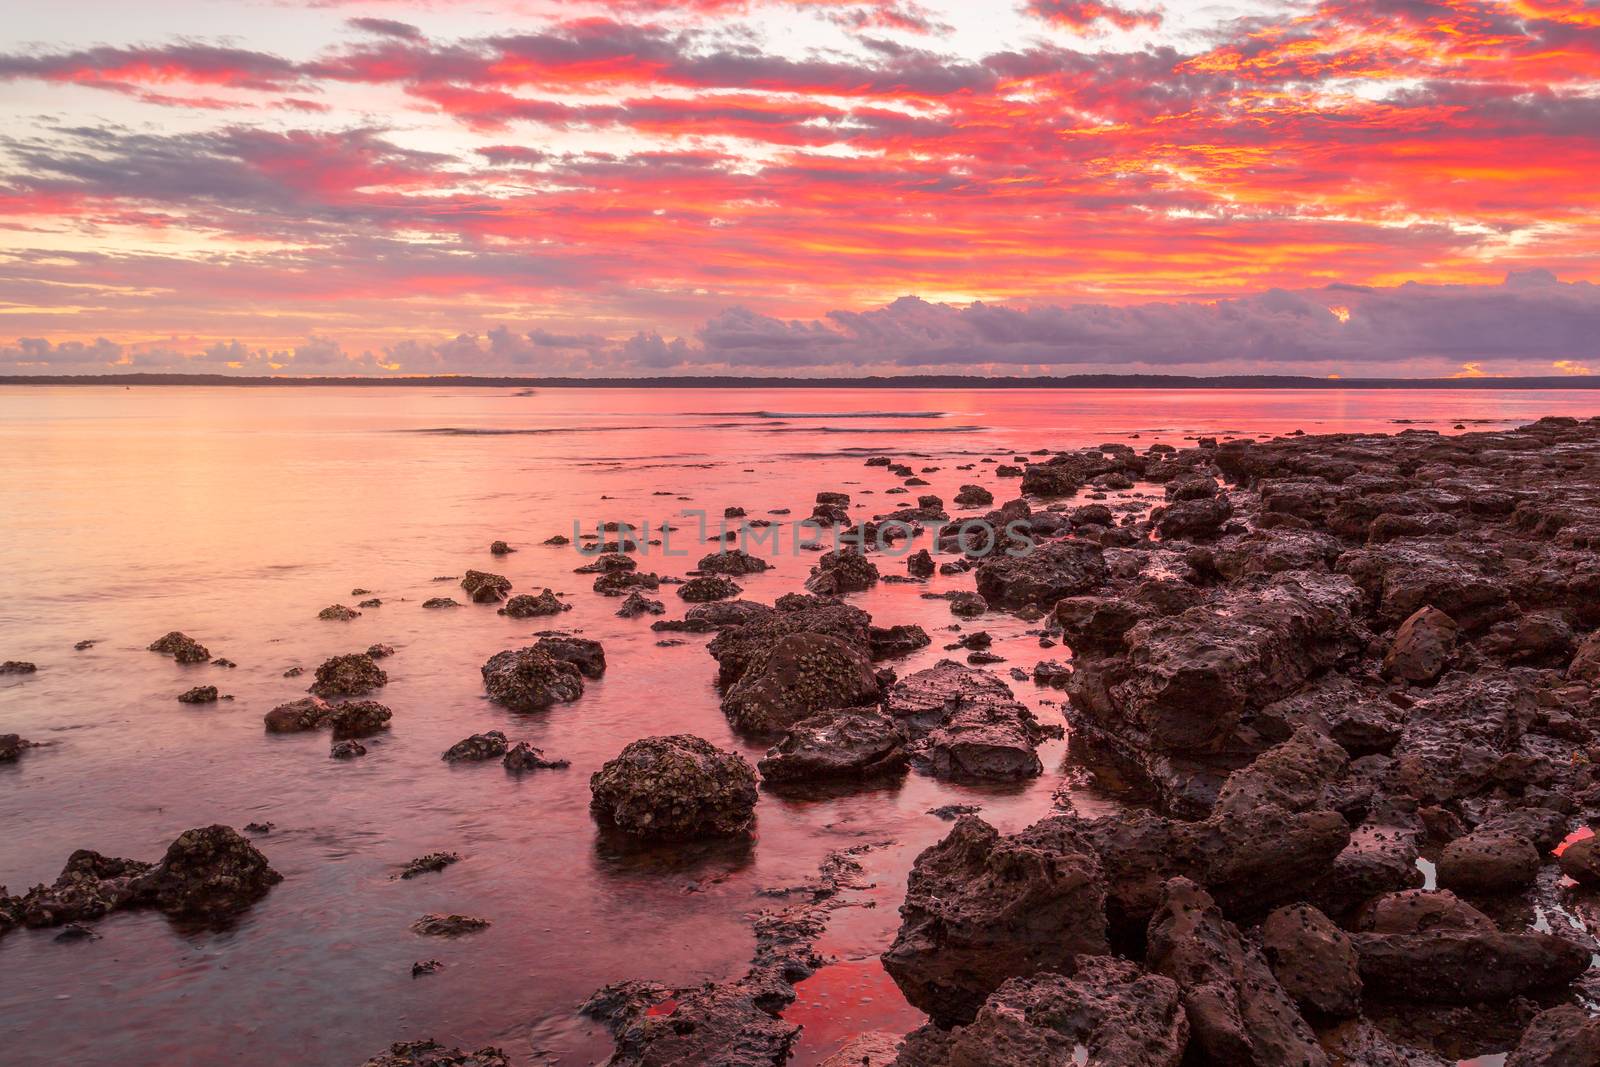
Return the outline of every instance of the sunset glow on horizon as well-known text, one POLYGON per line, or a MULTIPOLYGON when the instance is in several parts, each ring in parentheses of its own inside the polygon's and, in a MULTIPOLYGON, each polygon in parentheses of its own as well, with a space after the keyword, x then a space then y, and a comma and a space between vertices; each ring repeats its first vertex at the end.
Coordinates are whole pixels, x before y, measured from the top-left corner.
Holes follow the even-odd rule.
POLYGON ((1600 10, 1579 0, 1227 0, 1221 4, 1022 0, 1013 5, 735 0, 495 3, 448 0, 177 0, 141 11, 94 0, 14 13, 0 59, 0 374, 148 370, 304 374, 1064 373, 1104 371, 1337 375, 1585 374, 1600 356, 1600 10))

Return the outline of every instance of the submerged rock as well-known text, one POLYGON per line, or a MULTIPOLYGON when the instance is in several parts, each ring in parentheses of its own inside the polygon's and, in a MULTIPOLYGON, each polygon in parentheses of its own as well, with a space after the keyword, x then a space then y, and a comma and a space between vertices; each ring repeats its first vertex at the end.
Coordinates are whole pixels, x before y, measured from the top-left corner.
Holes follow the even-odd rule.
POLYGON ((676 588, 679 598, 691 603, 701 603, 737 597, 743 589, 729 578, 718 575, 707 575, 691 579, 676 588))
POLYGON ((542 750, 532 746, 527 741, 518 741, 506 751, 502 761, 503 765, 508 771, 517 772, 540 769, 562 769, 570 766, 570 760, 546 758, 542 750))
POLYGON ((824 711, 797 722, 757 765, 762 777, 769 782, 800 782, 842 778, 860 778, 904 770, 908 760, 905 734, 894 720, 875 708, 853 708, 824 711))
POLYGON ((601 821, 638 837, 673 839, 729 835, 745 831, 752 821, 757 797, 755 773, 741 755, 723 751, 693 734, 643 738, 630 744, 591 777, 592 810, 601 821))
POLYGON ((881 688, 871 662, 864 652, 836 638, 818 633, 795 633, 780 638, 752 661, 737 683, 730 687, 721 705, 736 729, 757 735, 779 733, 820 711, 876 704, 881 688))
POLYGON ((358 758, 367 754, 367 749, 360 741, 352 739, 334 741, 330 749, 330 758, 338 760, 346 760, 358 758))
POLYGON ((449 914, 429 913, 416 920, 411 926, 412 931, 421 935, 451 937, 478 932, 492 925, 491 920, 454 913, 449 914))
POLYGON ((0 734, 0 763, 8 763, 17 761, 23 751, 36 746, 34 744, 22 738, 17 734, 0 734))
POLYGON ((177 662, 189 664, 205 662, 211 659, 209 651, 201 644, 183 633, 175 631, 168 633, 147 647, 152 651, 173 656, 177 662))
POLYGON ((490 731, 483 733, 471 735, 454 744, 442 754, 441 759, 450 762, 478 762, 505 755, 507 750, 507 742, 505 734, 500 731, 490 731))
POLYGON ((193 704, 213 703, 219 699, 219 690, 214 686, 207 685, 194 687, 180 695, 176 698, 180 703, 193 704))
POLYGON ((484 684, 491 700, 516 711, 534 711, 556 704, 575 700, 584 693, 583 677, 578 668, 564 659, 560 659, 537 647, 525 647, 521 649, 503 651, 492 657, 481 669, 484 684))
POLYGON ((550 588, 546 587, 539 595, 521 594, 511 597, 498 612, 512 618, 525 618, 556 615, 571 609, 571 605, 566 604, 559 600, 550 588))
POLYGON ((285 733, 315 730, 326 724, 331 716, 332 707, 317 697, 307 697, 276 706, 264 716, 265 729, 270 733, 285 733))
POLYGON ((361 612, 343 605, 335 604, 321 610, 318 615, 319 620, 330 621, 349 621, 361 616, 361 612))
POLYGON ((358 653, 338 656, 329 659, 317 668, 314 682, 309 691, 320 697, 345 696, 360 696, 386 685, 388 680, 386 672, 378 666, 371 656, 365 653, 358 653))
POLYGON ((459 861, 461 857, 456 852, 433 852, 410 860, 403 867, 399 877, 408 880, 424 874, 438 872, 459 861))
POLYGON ((14 675, 31 674, 37 671, 36 665, 26 661, 8 660, 0 663, 0 675, 14 675))
POLYGON ((462 589, 466 591, 471 600, 477 603, 494 603, 504 600, 511 591, 512 583, 504 576, 468 569, 460 584, 462 589))

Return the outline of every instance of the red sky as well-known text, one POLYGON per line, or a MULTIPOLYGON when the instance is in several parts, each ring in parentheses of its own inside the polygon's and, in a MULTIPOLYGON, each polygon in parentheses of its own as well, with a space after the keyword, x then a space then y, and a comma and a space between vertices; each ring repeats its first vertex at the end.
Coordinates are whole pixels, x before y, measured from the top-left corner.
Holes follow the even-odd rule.
POLYGON ((1599 363, 1600 7, 1577 0, 1227 0, 1214 4, 1025 0, 1021 3, 651 2, 168 2, 135 12, 106 0, 67 0, 21 12, 0 50, 0 373, 183 367, 256 373, 503 371, 522 373, 876 372, 900 370, 1274 372, 1326 374, 1577 373, 1599 363))

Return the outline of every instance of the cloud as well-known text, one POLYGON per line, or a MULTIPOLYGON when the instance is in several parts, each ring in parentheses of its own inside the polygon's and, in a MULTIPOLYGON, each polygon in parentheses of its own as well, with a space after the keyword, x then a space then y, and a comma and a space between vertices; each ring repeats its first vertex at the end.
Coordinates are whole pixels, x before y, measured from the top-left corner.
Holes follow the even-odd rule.
POLYGON ((232 340, 185 354, 166 343, 135 350, 103 340, 51 342, 33 337, 0 347, 0 368, 22 373, 155 368, 290 374, 493 373, 527 375, 696 373, 814 374, 920 372, 1023 374, 1088 372, 1321 373, 1328 367, 1347 367, 1372 376, 1590 373, 1584 361, 1600 359, 1600 287, 1586 282, 1566 283, 1538 270, 1511 274, 1499 285, 1461 286, 1406 284, 1388 288, 1341 285, 1309 290, 1270 290, 1240 298, 1148 302, 1134 305, 1044 304, 1029 307, 936 303, 909 296, 872 310, 836 310, 817 320, 785 320, 737 307, 720 312, 686 338, 645 329, 618 338, 503 325, 433 341, 412 339, 354 357, 337 338, 317 334, 286 350, 252 349, 232 340))

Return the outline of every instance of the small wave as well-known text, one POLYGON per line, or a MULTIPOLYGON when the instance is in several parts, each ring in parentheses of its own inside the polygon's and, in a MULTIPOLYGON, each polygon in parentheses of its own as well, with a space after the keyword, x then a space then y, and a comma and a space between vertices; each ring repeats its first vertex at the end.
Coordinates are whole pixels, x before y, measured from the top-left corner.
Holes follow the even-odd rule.
POLYGON ((685 414, 696 416, 753 418, 766 419, 856 419, 879 418, 924 419, 941 419, 950 417, 950 413, 931 411, 908 412, 900 411, 806 412, 763 411, 690 412, 685 414))
POLYGON ((646 426, 602 426, 535 428, 480 428, 442 427, 407 429, 398 430, 393 432, 440 436, 533 436, 566 435, 587 433, 656 430, 666 427, 646 426))

